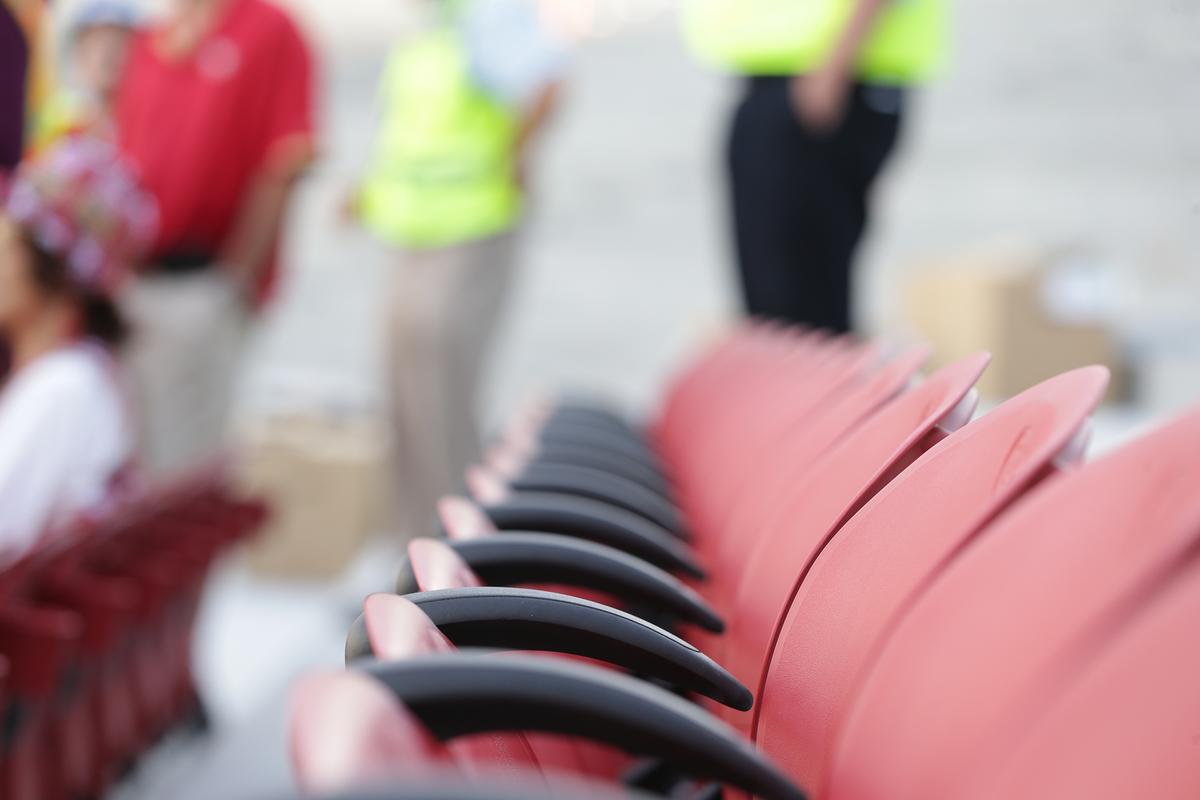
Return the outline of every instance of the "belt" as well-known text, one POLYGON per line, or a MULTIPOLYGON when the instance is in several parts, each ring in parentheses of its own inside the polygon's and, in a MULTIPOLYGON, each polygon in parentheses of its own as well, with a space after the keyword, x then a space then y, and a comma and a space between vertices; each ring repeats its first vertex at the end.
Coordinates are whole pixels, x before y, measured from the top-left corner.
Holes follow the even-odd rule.
POLYGON ((793 76, 775 75, 751 75, 746 78, 747 87, 751 90, 762 90, 777 87, 791 80, 793 76))
POLYGON ((212 253, 198 250, 194 251, 169 251, 154 259, 152 273, 171 275, 189 274, 208 270, 214 265, 216 258, 212 253))

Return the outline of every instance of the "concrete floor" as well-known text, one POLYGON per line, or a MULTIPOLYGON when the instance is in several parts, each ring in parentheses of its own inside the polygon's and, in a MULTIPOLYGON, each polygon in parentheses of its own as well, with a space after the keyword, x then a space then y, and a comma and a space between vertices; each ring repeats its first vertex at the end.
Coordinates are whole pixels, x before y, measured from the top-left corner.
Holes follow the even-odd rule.
MULTIPOLYGON (((860 304, 871 328, 900 334, 893 301, 907 265, 945 249, 1002 236, 1085 246, 1113 265, 1125 288, 1130 324, 1165 313, 1194 320, 1200 290, 1200 47, 1200 5, 1186 0, 972 0, 958 4, 958 50, 954 72, 920 99, 909 127, 905 152, 878 195, 880 218, 864 262, 860 304)), ((717 166, 731 83, 693 67, 666 19, 587 46, 575 64, 568 107, 546 145, 521 280, 498 357, 487 413, 501 415, 532 385, 591 387, 643 408, 689 345, 731 311, 717 166)), ((327 153, 297 207, 288 246, 291 281, 265 324, 247 380, 243 408, 250 414, 304 397, 369 409, 375 400, 377 302, 388 265, 362 235, 335 224, 337 198, 353 178, 370 135, 373 84, 396 9, 383 0, 358 0, 350 16, 341 4, 294 0, 325 50, 327 153)), ((216 710, 217 734, 205 744, 175 743, 148 764, 118 796, 124 798, 269 798, 288 783, 282 736, 284 688, 294 673, 314 665, 338 663, 343 632, 362 593, 384 584, 394 553, 368 555, 357 575, 336 586, 262 584, 234 564, 216 581, 200 635, 201 674, 216 710)), ((1144 414, 1109 413, 1100 424, 1102 444, 1114 442, 1147 422, 1144 414)))

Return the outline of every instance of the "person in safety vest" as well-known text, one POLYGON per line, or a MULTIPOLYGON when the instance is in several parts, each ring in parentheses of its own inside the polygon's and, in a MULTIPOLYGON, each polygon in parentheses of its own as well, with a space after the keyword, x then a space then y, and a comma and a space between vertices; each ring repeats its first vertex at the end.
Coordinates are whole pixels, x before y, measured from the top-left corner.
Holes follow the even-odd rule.
POLYGON ((842 333, 852 329, 853 257, 867 226, 870 190, 895 148, 907 100, 908 88, 929 78, 943 61, 949 0, 692 0, 685 17, 685 32, 694 51, 708 62, 746 77, 744 94, 735 114, 728 150, 733 227, 745 310, 751 315, 786 320, 842 333))
POLYGON ((450 0, 424 4, 425 25, 397 45, 386 63, 380 86, 381 116, 371 163, 351 199, 350 212, 366 230, 387 247, 395 262, 386 302, 387 390, 398 472, 395 492, 398 532, 406 538, 425 533, 438 497, 458 487, 465 469, 480 453, 475 411, 480 379, 512 277, 524 203, 526 166, 532 143, 555 107, 566 56, 565 46, 546 29, 536 0, 450 0))
POLYGON ((131 41, 139 26, 139 16, 132 0, 85 0, 72 16, 63 46, 62 60, 67 69, 63 80, 59 81, 37 112, 34 128, 33 148, 40 152, 64 136, 84 132, 107 139, 115 138, 114 108, 131 41))

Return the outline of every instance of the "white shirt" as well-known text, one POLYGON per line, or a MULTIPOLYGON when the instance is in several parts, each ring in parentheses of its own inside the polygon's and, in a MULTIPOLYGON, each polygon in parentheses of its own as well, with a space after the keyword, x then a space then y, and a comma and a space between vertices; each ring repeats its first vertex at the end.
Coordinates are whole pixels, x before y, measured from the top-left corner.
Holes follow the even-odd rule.
POLYGON ((112 362, 100 347, 87 343, 70 346, 41 357, 17 372, 0 392, 0 562, 21 556, 46 532, 105 502, 114 480, 130 461, 134 448, 134 439, 112 362))

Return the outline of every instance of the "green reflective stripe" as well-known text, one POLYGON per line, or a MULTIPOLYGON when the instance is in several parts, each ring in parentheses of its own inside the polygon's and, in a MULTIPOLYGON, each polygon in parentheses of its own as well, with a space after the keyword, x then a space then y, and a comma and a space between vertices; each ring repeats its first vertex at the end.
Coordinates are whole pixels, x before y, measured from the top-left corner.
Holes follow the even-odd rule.
MULTIPOLYGON (((684 33, 692 49, 706 62, 744 74, 800 74, 817 68, 828 57, 855 6, 856 0, 690 0, 684 16, 684 33)), ((949 0, 892 0, 883 11, 860 53, 857 76, 870 82, 905 84, 922 82, 937 72, 945 58, 949 8, 949 0)))
POLYGON ((359 203, 363 224, 382 238, 397 245, 412 247, 445 246, 491 235, 512 227, 521 212, 521 196, 515 181, 514 151, 517 126, 515 114, 477 89, 470 80, 465 53, 458 37, 450 29, 429 33, 399 47, 389 59, 381 86, 383 112, 372 167, 365 178, 359 203))

